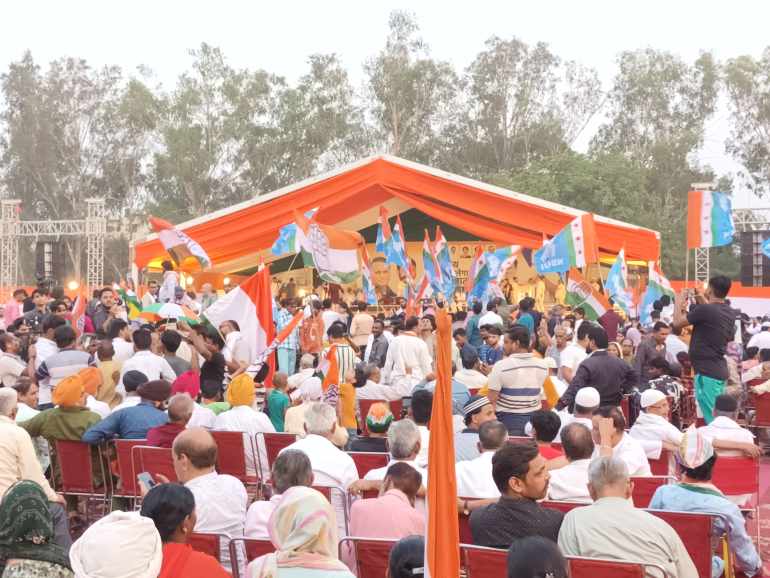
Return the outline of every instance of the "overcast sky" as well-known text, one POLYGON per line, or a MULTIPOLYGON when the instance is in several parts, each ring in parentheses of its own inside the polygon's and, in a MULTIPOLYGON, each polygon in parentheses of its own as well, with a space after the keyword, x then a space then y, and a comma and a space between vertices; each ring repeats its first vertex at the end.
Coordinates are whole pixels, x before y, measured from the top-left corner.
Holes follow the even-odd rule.
MULTIPOLYGON (((598 70, 606 88, 612 80, 615 56, 621 51, 647 47, 669 50, 692 62, 702 50, 712 50, 720 60, 747 53, 758 57, 769 42, 770 3, 765 1, 661 0, 614 2, 601 0, 569 1, 455 1, 445 0, 379 1, 334 1, 284 0, 280 2, 215 0, 136 0, 132 2, 40 0, 36 1, 6 0, 3 4, 0 40, 0 66, 4 68, 29 48, 39 63, 66 55, 83 57, 94 65, 117 64, 129 71, 142 64, 149 66, 167 87, 191 64, 187 51, 204 41, 220 47, 235 67, 262 68, 294 80, 306 70, 306 57, 313 53, 338 53, 358 85, 362 80, 361 63, 380 49, 386 36, 388 15, 392 9, 408 9, 416 14, 423 35, 435 57, 452 62, 458 70, 466 67, 490 36, 518 37, 529 43, 545 40, 560 57, 577 60, 598 70)), ((740 168, 724 153, 724 139, 728 134, 727 111, 721 109, 710 125, 701 159, 721 173, 737 172, 740 168)), ((763 204, 741 190, 736 197, 736 206, 763 204)), ((590 134, 581 139, 583 147, 590 134)))

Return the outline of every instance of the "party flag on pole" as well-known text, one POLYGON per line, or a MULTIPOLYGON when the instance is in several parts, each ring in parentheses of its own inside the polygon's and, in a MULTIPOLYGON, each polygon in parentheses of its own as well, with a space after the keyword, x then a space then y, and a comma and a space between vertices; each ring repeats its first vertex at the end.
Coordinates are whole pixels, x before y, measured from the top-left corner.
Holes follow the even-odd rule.
POLYGON ((437 224, 434 246, 434 251, 435 257, 441 271, 442 285, 442 292, 448 301, 453 301, 454 297, 456 282, 456 276, 453 268, 448 244, 439 226, 437 224))
POLYGON ((87 295, 81 291, 78 294, 73 306, 70 316, 71 325, 75 330, 78 336, 82 336, 85 331, 85 316, 88 300, 87 295))
POLYGON ((362 287, 366 303, 369 305, 377 305, 377 299, 376 292, 374 288, 373 277, 369 261, 368 252, 364 244, 361 251, 361 258, 362 264, 361 268, 362 274, 362 287))
POLYGON ((574 308, 581 307, 584 309, 586 318, 592 321, 595 321, 611 308, 609 303, 604 295, 593 288, 583 277, 578 269, 570 269, 566 289, 566 302, 574 308))
POLYGON ((393 230, 393 249, 394 255, 398 255, 392 262, 402 269, 406 273, 407 284, 413 284, 416 276, 416 272, 411 260, 408 256, 406 248, 405 232, 399 215, 397 215, 395 224, 393 230))
POLYGON ((590 263, 598 262, 598 253, 593 215, 589 213, 578 217, 551 239, 543 244, 542 248, 535 252, 533 260, 537 273, 564 272, 576 267, 581 268, 590 263))
POLYGON ((425 555, 425 578, 460 578, 459 532, 457 510, 457 492, 452 407, 452 356, 451 352, 452 326, 451 318, 442 307, 436 314, 437 331, 436 342, 436 372, 437 376, 431 415, 431 442, 429 446, 427 490, 427 506, 428 518, 425 555))
POLYGON ((672 303, 675 297, 675 293, 669 281, 663 274, 656 262, 648 262, 648 281, 647 288, 642 298, 640 316, 640 320, 644 326, 652 322, 651 314, 654 308, 655 301, 659 301, 666 295, 672 303))
POLYGON ((430 241, 428 230, 425 229, 422 255, 424 274, 435 292, 443 292, 443 281, 441 269, 437 261, 433 246, 430 241))
POLYGON ((359 261, 359 248, 365 243, 359 232, 336 229, 330 226, 316 223, 313 218, 309 219, 295 211, 295 221, 297 225, 296 241, 301 249, 305 265, 316 268, 322 280, 330 283, 347 284, 356 280, 360 274, 359 261))
POLYGON ((466 300, 470 303, 472 301, 482 301, 489 287, 490 279, 486 256, 482 248, 478 246, 465 283, 466 300))
MULTIPOLYGON (((271 253, 275 255, 295 254, 300 252, 300 248, 296 242, 296 236, 297 226, 295 222, 284 226, 279 229, 279 236, 273 244, 271 248, 271 253)), ((313 217, 318 210, 318 206, 305 213, 305 217, 309 219, 313 217)))
POLYGON ((605 292, 610 297, 620 306, 627 315, 630 315, 633 304, 633 297, 629 289, 627 279, 627 268, 624 250, 622 247, 608 274, 605 284, 605 292))
POLYGON ((125 287, 121 284, 117 291, 126 308, 128 319, 133 320, 139 318, 142 311, 142 306, 135 294, 129 293, 125 287))
POLYGON ((158 236, 165 249, 169 254, 176 265, 183 270, 192 270, 198 267, 205 269, 211 266, 211 261, 204 249, 184 232, 176 228, 170 222, 154 217, 149 217, 150 224, 158 236))
POLYGON ((486 254, 485 258, 488 265, 490 279, 494 280, 499 284, 507 272, 514 263, 521 251, 521 246, 517 245, 511 245, 496 250, 496 251, 486 254))
POLYGON ((732 205, 730 197, 725 193, 706 191, 690 191, 688 195, 687 242, 688 249, 721 246, 732 243, 735 231, 732 213, 732 205))

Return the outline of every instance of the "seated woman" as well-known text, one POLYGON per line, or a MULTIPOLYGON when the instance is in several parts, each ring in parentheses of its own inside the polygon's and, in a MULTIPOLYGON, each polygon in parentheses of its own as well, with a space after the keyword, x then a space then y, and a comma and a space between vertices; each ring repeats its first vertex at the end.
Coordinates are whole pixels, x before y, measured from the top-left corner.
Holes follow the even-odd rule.
POLYGON ((415 578, 425 575, 424 567, 425 557, 425 540, 423 536, 419 535, 413 535, 401 539, 395 544, 390 552, 387 571, 386 578, 415 578))
POLYGON ((355 578, 344 563, 338 559, 338 549, 337 524, 333 508, 323 495, 314 489, 302 486, 289 488, 283 495, 283 498, 270 519, 270 535, 277 552, 256 559, 248 565, 247 575, 251 578, 355 578))
POLYGON ((0 576, 15 578, 26 578, 36 576, 43 576, 53 578, 69 578, 73 576, 67 550, 53 542, 54 536, 54 524, 47 497, 39 485, 29 480, 22 480, 12 485, 6 492, 0 504, 0 576))
POLYGON ((163 561, 158 578, 229 578, 229 574, 213 556, 193 550, 187 542, 193 531, 196 521, 194 496, 190 490, 181 484, 169 483, 156 486, 149 490, 142 503, 141 515, 153 520, 163 543, 163 561))

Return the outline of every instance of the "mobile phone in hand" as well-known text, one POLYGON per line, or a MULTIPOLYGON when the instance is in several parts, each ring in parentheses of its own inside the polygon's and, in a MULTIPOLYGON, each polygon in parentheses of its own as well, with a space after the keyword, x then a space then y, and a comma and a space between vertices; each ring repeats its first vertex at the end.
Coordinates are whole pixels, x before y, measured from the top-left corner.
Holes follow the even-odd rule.
POLYGON ((144 484, 148 489, 148 490, 157 485, 152 476, 149 472, 143 472, 138 474, 138 478, 140 482, 144 484))

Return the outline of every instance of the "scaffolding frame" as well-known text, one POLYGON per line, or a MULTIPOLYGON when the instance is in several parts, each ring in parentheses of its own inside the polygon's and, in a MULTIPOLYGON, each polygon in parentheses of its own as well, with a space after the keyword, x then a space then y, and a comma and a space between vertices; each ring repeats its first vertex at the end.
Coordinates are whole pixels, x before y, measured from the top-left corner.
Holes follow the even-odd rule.
POLYGON ((19 282, 19 238, 60 237, 86 237, 86 285, 89 292, 103 285, 104 271, 104 249, 107 232, 106 207, 104 198, 90 198, 85 200, 87 209, 85 219, 54 220, 38 220, 24 221, 20 220, 21 206, 21 199, 5 199, 0 202, 0 299, 7 300, 19 282))

